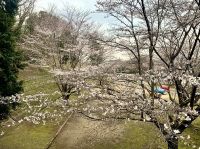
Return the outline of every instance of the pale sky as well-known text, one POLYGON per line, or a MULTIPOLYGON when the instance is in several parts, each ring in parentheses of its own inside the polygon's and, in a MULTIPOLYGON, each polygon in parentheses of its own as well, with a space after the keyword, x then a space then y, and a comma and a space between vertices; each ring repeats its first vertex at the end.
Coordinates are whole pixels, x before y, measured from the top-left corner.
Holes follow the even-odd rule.
POLYGON ((48 5, 51 4, 55 4, 58 8, 59 9, 63 9, 63 5, 66 4, 73 5, 71 6, 77 7, 82 9, 91 10, 95 10, 96 8, 95 9, 96 0, 37 0, 37 5, 36 3, 37 9, 44 9, 48 8, 48 5))
MULTIPOLYGON (((96 0, 37 0, 36 6, 36 10, 38 11, 41 10, 46 10, 48 9, 50 5, 55 4, 55 7, 56 5, 57 9, 62 10, 64 9, 64 5, 67 5, 72 6, 78 8, 80 8, 82 10, 95 12, 96 8, 95 6, 96 2, 96 0)), ((104 19, 105 15, 97 13, 95 13, 91 15, 91 20, 94 21, 98 24, 102 24, 103 26, 103 28, 109 28, 109 27, 112 23, 112 19, 105 18, 104 19)))

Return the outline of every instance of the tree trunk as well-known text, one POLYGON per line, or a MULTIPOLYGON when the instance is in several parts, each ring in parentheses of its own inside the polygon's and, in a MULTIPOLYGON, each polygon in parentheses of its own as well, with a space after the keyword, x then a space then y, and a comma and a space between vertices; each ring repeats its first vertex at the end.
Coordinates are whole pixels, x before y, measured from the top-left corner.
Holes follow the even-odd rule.
POLYGON ((178 138, 175 136, 173 136, 168 139, 167 140, 168 145, 168 149, 178 149, 178 138))
MULTIPOLYGON (((138 52, 138 68, 140 77, 142 77, 142 68, 140 56, 139 49, 138 52)), ((142 86, 143 98, 146 99, 145 88, 143 81, 143 78, 140 82, 141 88, 142 86)))
MULTIPOLYGON (((149 66, 150 74, 153 75, 153 68, 154 70, 153 61, 153 47, 151 46, 149 50, 149 58, 150 62, 149 60, 149 66)), ((154 78, 152 78, 153 80, 151 80, 151 94, 150 95, 152 99, 151 105, 152 105, 153 108, 154 106, 154 94, 155 96, 154 89, 155 85, 154 81, 154 78)))
POLYGON ((179 80, 176 78, 174 78, 176 87, 177 95, 178 93, 179 103, 180 107, 183 107, 187 105, 188 103, 188 98, 186 97, 188 97, 185 91, 184 92, 184 88, 181 83, 181 80, 179 80))
POLYGON ((69 94, 67 95, 62 95, 63 99, 64 100, 66 105, 70 104, 69 103, 69 99, 70 95, 69 94))

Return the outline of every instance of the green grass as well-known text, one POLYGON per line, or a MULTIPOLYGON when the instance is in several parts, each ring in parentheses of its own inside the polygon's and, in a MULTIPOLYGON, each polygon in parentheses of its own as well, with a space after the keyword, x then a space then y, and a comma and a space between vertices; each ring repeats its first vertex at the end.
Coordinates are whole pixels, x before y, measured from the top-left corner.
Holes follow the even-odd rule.
POLYGON ((156 149, 165 148, 166 146, 163 140, 161 136, 157 130, 154 125, 145 123, 143 122, 130 122, 128 124, 124 134, 124 139, 123 137, 122 142, 118 143, 116 147, 117 147, 117 149, 123 148, 126 149, 136 148, 141 149, 145 148, 152 149, 156 149))
POLYGON ((56 126, 51 123, 50 123, 46 125, 32 125, 25 123, 22 124, 16 127, 9 128, 9 131, 6 131, 6 132, 5 136, 1 137, 0 140, 0 148, 3 149, 42 149, 46 147, 48 142, 50 141, 55 132, 57 128, 57 126, 56 126))
POLYGON ((192 148, 190 147, 194 145, 197 146, 198 149, 200 146, 200 118, 198 118, 198 119, 194 121, 190 127, 186 129, 182 135, 185 137, 187 137, 189 134, 191 138, 189 139, 185 139, 184 141, 180 141, 180 149, 190 149, 192 148), (186 143, 190 145, 190 146, 186 145, 184 145, 184 142, 188 142, 186 143))
POLYGON ((31 66, 27 68, 20 73, 20 77, 19 79, 24 81, 24 91, 25 95, 32 95, 40 93, 50 94, 57 90, 58 90, 57 86, 52 75, 46 70, 41 68, 31 66))

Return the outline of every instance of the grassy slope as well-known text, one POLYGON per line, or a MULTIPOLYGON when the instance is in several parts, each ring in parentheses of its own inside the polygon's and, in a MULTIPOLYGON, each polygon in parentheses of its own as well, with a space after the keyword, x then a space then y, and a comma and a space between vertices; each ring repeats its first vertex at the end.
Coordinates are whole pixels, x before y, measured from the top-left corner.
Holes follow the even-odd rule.
POLYGON ((191 149, 191 145, 192 146, 195 145, 197 146, 195 147, 199 149, 200 147, 200 119, 199 117, 196 121, 195 119, 195 123, 194 121, 193 123, 188 129, 187 128, 183 134, 184 137, 188 137, 186 136, 190 135, 191 139, 185 139, 184 141, 180 141, 180 149, 191 149), (183 144, 186 143, 190 145, 190 146, 186 145, 183 144))
POLYGON ((10 128, 2 138, 0 138, 0 148, 3 149, 40 149, 45 148, 45 147, 50 140, 54 133, 56 129, 56 128, 54 125, 50 124, 44 125, 46 126, 39 125, 35 126, 27 124, 22 124, 17 127, 10 128))
POLYGON ((33 67, 30 66, 22 72, 21 71, 20 78, 22 80, 24 80, 24 93, 27 95, 33 95, 41 92, 44 93, 49 94, 57 90, 57 88, 56 84, 51 81, 54 81, 53 77, 45 70, 41 68, 33 67))
MULTIPOLYGON (((117 140, 111 140, 113 139, 108 140, 102 139, 96 142, 91 146, 86 145, 81 147, 87 149, 128 149, 147 149, 166 148, 166 144, 162 141, 164 140, 158 138, 159 132, 155 132, 155 127, 149 124, 138 122, 130 122, 125 126, 125 130, 122 137, 117 140)), ((21 125, 6 129, 6 134, 0 138, 0 149, 41 149, 45 147, 55 133, 58 127, 52 123, 48 123, 47 125, 32 125, 25 123, 21 124, 21 125)), ((24 80, 24 91, 26 95, 30 95, 40 93, 40 92, 45 93, 51 93, 57 90, 55 83, 52 83, 53 79, 48 72, 42 69, 33 67, 29 67, 21 73, 20 78, 24 80)), ((184 135, 190 134, 191 140, 186 142, 196 144, 199 148, 200 144, 200 119, 197 119, 190 128, 185 131, 184 135)), ((190 149, 191 147, 184 146, 182 141, 179 149, 190 149)), ((51 98, 56 98, 55 96, 51 98)))
MULTIPOLYGON (((48 123, 45 125, 42 124, 36 125, 25 123, 9 128, 4 128, 5 132, 4 136, 0 137, 0 149, 40 149, 45 148, 45 147, 55 133, 58 127, 52 123, 48 123)), ((38 68, 34 67, 27 67, 20 75, 20 79, 24 80, 24 91, 25 95, 32 95, 40 93, 52 93, 57 90, 56 84, 52 82, 53 78, 50 76, 48 72, 43 69, 38 68)), ((18 110, 13 113, 19 113, 24 112, 23 111, 18 110)))

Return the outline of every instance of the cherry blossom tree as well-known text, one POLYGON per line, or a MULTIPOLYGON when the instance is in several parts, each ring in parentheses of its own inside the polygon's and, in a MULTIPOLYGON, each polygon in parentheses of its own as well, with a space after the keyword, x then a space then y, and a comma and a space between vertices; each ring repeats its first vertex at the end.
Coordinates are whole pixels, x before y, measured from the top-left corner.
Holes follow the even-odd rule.
POLYGON ((169 1, 165 0, 154 1, 134 0, 126 1, 122 0, 116 1, 99 0, 97 3, 98 11, 106 13, 114 18, 119 22, 115 29, 116 33, 112 39, 105 41, 108 45, 130 51, 137 60, 139 70, 141 65, 139 61, 141 50, 148 51, 149 59, 149 71, 138 75, 125 75, 113 73, 101 73, 106 79, 108 83, 98 86, 96 85, 91 91, 90 99, 101 99, 105 105, 100 108, 95 106, 83 108, 83 111, 87 111, 89 117, 94 110, 104 114, 92 116, 100 120, 102 115, 106 118, 129 118, 135 120, 140 120, 154 123, 159 129, 165 138, 169 149, 173 149, 178 148, 178 139, 180 135, 199 115, 199 95, 198 91, 199 77, 198 67, 199 45, 199 11, 198 4, 193 1, 169 1), (171 91, 167 93, 169 97, 165 99, 161 96, 155 97, 155 87, 162 84, 166 84, 171 87, 171 91), (143 85, 139 84, 142 88, 138 87, 137 82, 142 80, 143 85), (159 60, 158 64, 155 63, 159 60), (143 89, 143 95, 141 93, 143 89))
MULTIPOLYGON (((74 8, 70 7, 66 7, 62 18, 58 19, 61 23, 56 24, 54 23, 60 22, 51 21, 53 26, 53 31, 51 31, 52 35, 50 41, 51 41, 52 57, 53 61, 52 66, 52 73, 54 73, 56 82, 64 100, 65 100, 67 104, 69 99, 72 94, 79 93, 85 81, 84 80, 86 76, 87 72, 82 67, 85 63, 87 61, 90 47, 89 46, 89 34, 94 32, 93 24, 89 21, 89 12, 80 11, 74 8)), ((54 19, 57 16, 53 15, 54 19)))

